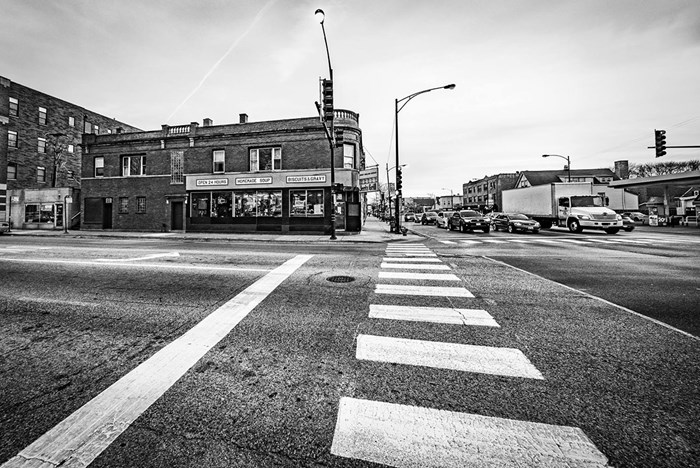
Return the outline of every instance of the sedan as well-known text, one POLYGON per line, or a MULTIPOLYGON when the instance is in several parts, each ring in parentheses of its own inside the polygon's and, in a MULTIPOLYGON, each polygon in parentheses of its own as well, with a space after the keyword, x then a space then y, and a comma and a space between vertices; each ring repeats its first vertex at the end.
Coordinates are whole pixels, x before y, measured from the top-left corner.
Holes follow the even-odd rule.
POLYGON ((626 232, 630 232, 634 230, 636 222, 630 217, 624 214, 622 214, 623 228, 626 232))
POLYGON ((435 224, 437 221, 438 217, 438 213, 433 211, 424 212, 421 218, 421 223, 422 225, 431 224, 435 224))
POLYGON ((414 221, 415 219, 415 214, 412 212, 406 212, 404 216, 404 221, 408 222, 409 221, 414 221))
POLYGON ((436 227, 439 228, 443 228, 447 229, 448 225, 448 221, 451 216, 452 216, 453 212, 454 211, 446 211, 442 212, 438 212, 438 217, 436 221, 436 227))
POLYGON ((541 227, 539 223, 527 217, 526 215, 518 213, 500 213, 492 218, 492 225, 497 232, 500 229, 506 230, 510 233, 521 232, 529 232, 538 233, 541 227))
POLYGON ((474 210, 463 210, 454 212, 452 216, 448 220, 448 230, 458 230, 462 232, 471 232, 476 229, 481 230, 485 233, 490 232, 490 228, 491 226, 489 218, 474 210))

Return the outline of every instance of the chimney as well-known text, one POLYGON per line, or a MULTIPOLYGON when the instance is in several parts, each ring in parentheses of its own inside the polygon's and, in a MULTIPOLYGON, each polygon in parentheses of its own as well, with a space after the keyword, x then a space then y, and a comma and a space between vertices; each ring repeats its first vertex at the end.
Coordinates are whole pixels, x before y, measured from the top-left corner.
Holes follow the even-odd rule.
POLYGON ((621 179, 629 179, 629 164, 627 160, 623 160, 621 161, 615 161, 614 166, 614 171, 617 176, 621 179))
POLYGON ((246 113, 243 113, 239 114, 239 123, 243 124, 244 123, 248 123, 248 116, 246 113))
POLYGON ((209 118, 204 118, 203 121, 203 126, 205 127, 209 127, 213 125, 213 120, 209 118))

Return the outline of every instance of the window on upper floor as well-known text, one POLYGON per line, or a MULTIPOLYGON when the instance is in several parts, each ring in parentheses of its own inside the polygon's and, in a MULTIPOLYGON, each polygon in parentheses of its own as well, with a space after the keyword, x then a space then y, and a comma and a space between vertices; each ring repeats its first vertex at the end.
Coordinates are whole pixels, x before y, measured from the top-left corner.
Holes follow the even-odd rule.
POLYGON ((94 160, 94 176, 97 177, 104 177, 104 157, 95 157, 94 160))
POLYGON ((91 133, 92 133, 92 125, 89 121, 85 120, 84 123, 84 133, 88 134, 91 133))
POLYGON ((46 153, 46 139, 38 137, 40 138, 37 139, 38 143, 38 147, 37 149, 39 153, 46 153))
POLYGON ((46 181, 46 172, 45 167, 41 166, 37 166, 37 182, 41 183, 45 183, 46 181))
POLYGON ((343 167, 352 169, 355 168, 355 145, 351 144, 343 144, 343 167))
POLYGON ((8 147, 15 148, 19 147, 18 146, 18 136, 17 132, 13 131, 8 131, 8 147))
POLYGON ((250 150, 249 165, 249 171, 260 171, 281 170, 281 148, 277 147, 272 147, 268 148, 258 148, 250 150))
POLYGON ((181 184, 185 182, 184 173, 184 151, 171 151, 171 184, 181 184))
POLYGON ((47 114, 47 109, 39 106, 38 122, 41 126, 46 124, 47 114))
POLYGON ((75 125, 75 118, 73 116, 69 116, 68 119, 68 124, 70 127, 74 127, 75 125))
POLYGON ((95 124, 93 126, 93 131, 95 135, 99 134, 99 125, 95 124))
POLYGON ((10 97, 9 98, 9 115, 12 116, 18 116, 19 110, 19 104, 18 99, 10 97))
POLYGON ((146 155, 134 155, 130 156, 122 156, 122 176, 141 176, 146 175, 146 155))
POLYGON ((68 153, 74 153, 74 146, 73 144, 69 144, 68 143, 67 148, 68 153))
POLYGON ((7 168, 7 179, 10 180, 16 180, 17 178, 17 165, 14 163, 8 163, 7 168))
POLYGON ((225 172, 225 150, 214 150, 213 153, 213 173, 221 173, 225 172))

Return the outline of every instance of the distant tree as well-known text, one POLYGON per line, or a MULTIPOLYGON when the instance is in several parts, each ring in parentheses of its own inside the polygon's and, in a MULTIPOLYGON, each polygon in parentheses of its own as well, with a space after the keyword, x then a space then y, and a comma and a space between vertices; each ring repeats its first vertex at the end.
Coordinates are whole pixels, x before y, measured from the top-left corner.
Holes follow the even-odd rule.
POLYGON ((629 170, 630 178, 638 178, 680 173, 684 172, 700 170, 700 160, 690 160, 688 161, 674 161, 651 163, 637 164, 633 163, 629 165, 629 170))

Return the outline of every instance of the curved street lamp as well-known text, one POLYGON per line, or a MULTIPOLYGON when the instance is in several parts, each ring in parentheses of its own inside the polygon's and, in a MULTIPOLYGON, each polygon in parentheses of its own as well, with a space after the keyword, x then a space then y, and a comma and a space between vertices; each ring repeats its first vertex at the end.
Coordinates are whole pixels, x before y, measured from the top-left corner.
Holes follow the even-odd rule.
MULTIPOLYGON (((335 147, 335 143, 333 140, 334 131, 332 119, 329 123, 330 128, 327 134, 330 148, 330 181, 331 211, 330 219, 331 227, 331 240, 336 240, 336 226, 335 173, 335 165, 334 161, 335 147)), ((321 9, 316 9, 315 15, 322 28, 328 63, 329 71, 329 77, 332 84, 333 81, 333 73, 326 34, 324 25, 325 17, 325 12, 321 9)))
POLYGON ((570 158, 569 156, 565 156, 554 154, 543 154, 542 156, 543 158, 552 157, 558 157, 566 160, 567 162, 567 174, 568 176, 566 181, 571 182, 571 173, 570 162, 570 158))
MULTIPOLYGON (((427 89, 413 93, 401 99, 395 99, 395 141, 396 161, 397 175, 398 173, 398 167, 400 167, 399 158, 399 140, 398 117, 399 112, 401 111, 410 100, 421 94, 440 89, 447 89, 451 90, 455 88, 456 84, 448 84, 448 85, 427 89), (398 105, 402 102, 401 106, 398 105)), ((400 214, 401 192, 398 186, 396 188, 396 196, 395 217, 396 221, 395 226, 395 231, 397 234, 401 232, 400 227, 400 214)))

